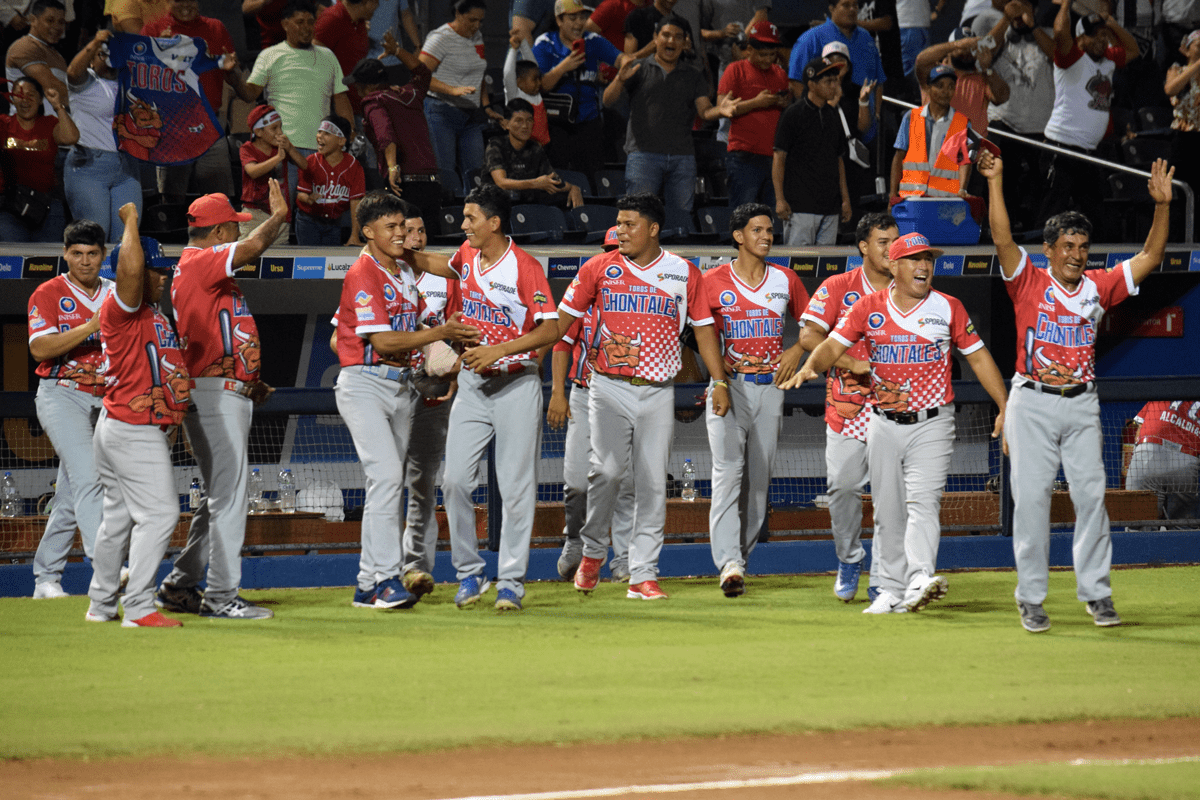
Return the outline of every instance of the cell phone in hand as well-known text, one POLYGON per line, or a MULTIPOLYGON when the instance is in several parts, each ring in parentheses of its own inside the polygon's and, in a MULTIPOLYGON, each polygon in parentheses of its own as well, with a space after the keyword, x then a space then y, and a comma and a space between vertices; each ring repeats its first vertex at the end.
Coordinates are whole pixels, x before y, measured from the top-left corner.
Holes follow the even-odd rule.
POLYGON ((581 54, 585 53, 586 47, 585 39, 581 38, 572 42, 571 48, 573 52, 581 54))

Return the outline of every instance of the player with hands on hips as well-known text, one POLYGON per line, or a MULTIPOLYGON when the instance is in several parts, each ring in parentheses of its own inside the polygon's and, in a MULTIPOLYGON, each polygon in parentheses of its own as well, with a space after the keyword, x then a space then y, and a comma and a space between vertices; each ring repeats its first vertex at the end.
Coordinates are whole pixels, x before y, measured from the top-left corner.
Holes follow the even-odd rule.
POLYGON ((731 216, 730 226, 738 257, 728 264, 712 268, 703 277, 704 295, 720 339, 729 385, 731 411, 720 416, 710 407, 706 413, 706 425, 713 463, 710 541, 715 566, 720 570, 719 586, 727 598, 744 594, 746 565, 766 518, 770 477, 781 431, 784 393, 777 385, 792 376, 804 352, 799 342, 785 351, 782 340, 785 313, 798 321, 810 298, 795 271, 766 263, 774 240, 773 217, 768 205, 750 202, 736 207, 731 216))
POLYGON ((117 213, 124 226, 121 241, 112 254, 116 275, 115 288, 100 308, 100 329, 107 369, 104 403, 93 438, 94 458, 104 489, 102 520, 96 539, 86 622, 116 621, 122 562, 128 553, 129 575, 123 601, 123 627, 179 627, 182 623, 159 614, 154 605, 154 582, 179 516, 168 433, 184 419, 190 398, 190 378, 173 325, 157 308, 170 269, 150 262, 162 250, 157 241, 138 235, 136 205, 127 202, 117 213))
POLYGON ((935 258, 941 254, 920 233, 910 233, 896 239, 888 250, 892 285, 857 301, 786 387, 791 389, 829 369, 858 341, 866 339, 875 403, 866 442, 874 508, 874 556, 878 565, 880 593, 864 613, 881 614, 918 611, 947 594, 947 580, 935 573, 940 534, 940 505, 951 461, 955 433, 954 394, 951 382, 951 347, 962 353, 979 381, 1000 409, 991 435, 997 439, 1003 430, 1006 401, 1004 382, 992 358, 959 300, 932 289, 935 258))
MULTIPOLYGON (((336 347, 341 368, 334 390, 338 409, 349 430, 366 477, 360 564, 352 606, 384 609, 411 608, 423 593, 410 592, 403 583, 402 519, 401 506, 413 413, 419 399, 411 383, 415 350, 442 338, 467 343, 478 341, 479 330, 461 322, 457 314, 440 326, 418 329, 419 299, 412 263, 405 262, 408 203, 383 190, 368 193, 359 205, 360 234, 368 243, 344 277, 337 316, 336 347)), ((450 280, 456 273, 435 261, 425 265, 432 272, 450 280)))
POLYGON ((99 276, 105 253, 105 232, 97 222, 80 219, 65 228, 63 256, 68 272, 41 283, 30 296, 27 306, 30 356, 39 363, 36 370, 39 380, 36 402, 38 419, 53 444, 60 461, 54 505, 34 559, 35 599, 66 598, 61 579, 78 523, 85 557, 91 558, 102 511, 103 489, 95 465, 92 441, 105 390, 103 357, 99 329, 99 310, 113 288, 113 282, 99 276))
POLYGON ((1013 542, 1018 578, 1015 596, 1023 628, 1034 633, 1047 631, 1051 624, 1043 606, 1048 591, 1051 489, 1061 463, 1076 514, 1072 549, 1078 597, 1099 627, 1122 624, 1113 604, 1110 578, 1112 543, 1105 498, 1106 480, 1102 456, 1103 439, 1095 377, 1095 338, 1104 312, 1138 292, 1140 283, 1164 260, 1174 171, 1161 158, 1153 164, 1147 190, 1156 204, 1151 227, 1142 251, 1110 270, 1086 270, 1092 225, 1084 215, 1070 210, 1045 221, 1043 251, 1050 264, 1048 270, 1036 269, 1025 250, 1014 242, 1003 194, 1003 159, 988 152, 980 155, 979 172, 988 180, 990 224, 1005 284, 1016 311, 1017 363, 1009 398, 1010 418, 1005 437, 1012 462, 1012 490, 1015 504, 1013 542))
MULTIPOLYGON (((827 490, 832 534, 839 566, 833 592, 842 602, 851 602, 856 595, 866 553, 861 541, 863 511, 862 496, 868 479, 867 432, 875 403, 871 383, 866 342, 858 341, 829 370, 826 382, 825 413, 825 451, 827 490)), ((886 289, 892 280, 888 251, 899 235, 896 220, 884 211, 864 215, 857 227, 858 248, 863 257, 863 267, 828 278, 818 287, 802 317, 801 345, 810 352, 815 351, 831 331, 862 298, 886 289)), ((878 559, 872 559, 868 598, 873 603, 879 591, 878 559)))
POLYGON ((543 405, 542 385, 537 366, 537 351, 558 340, 557 314, 543 266, 503 234, 510 208, 506 193, 487 183, 466 196, 462 227, 468 238, 451 259, 427 253, 406 253, 413 263, 447 265, 460 282, 464 321, 480 328, 479 343, 465 350, 447 436, 447 454, 442 487, 450 533, 452 558, 460 584, 454 601, 460 609, 476 604, 491 584, 484 574, 485 562, 478 552, 474 505, 470 496, 478 481, 479 463, 493 437, 497 479, 504 508, 497 562, 497 611, 518 611, 522 608, 537 492, 536 470, 543 405))
POLYGON ((634 473, 636 497, 635 525, 629 552, 629 599, 659 600, 668 597, 657 584, 658 560, 664 539, 667 469, 674 408, 674 378, 681 368, 680 336, 685 325, 692 324, 702 357, 711 377, 711 413, 723 417, 730 409, 730 394, 720 346, 704 296, 699 268, 660 247, 658 236, 666 218, 663 202, 656 194, 643 192, 622 197, 617 201, 619 251, 593 257, 584 264, 563 297, 558 336, 566 334, 573 321, 594 309, 597 353, 588 395, 592 453, 585 522, 581 530, 584 546, 582 562, 575 574, 576 589, 587 594, 596 588, 607 548, 610 525, 620 484, 630 470, 634 473))

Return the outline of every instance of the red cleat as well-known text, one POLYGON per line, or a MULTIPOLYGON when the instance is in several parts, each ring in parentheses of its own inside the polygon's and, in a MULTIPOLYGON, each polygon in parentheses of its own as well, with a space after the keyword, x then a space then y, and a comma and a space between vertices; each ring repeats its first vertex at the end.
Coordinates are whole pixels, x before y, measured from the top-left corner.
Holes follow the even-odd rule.
POLYGON ((574 578, 574 585, 577 590, 586 594, 594 590, 599 583, 599 571, 602 564, 602 559, 583 556, 574 578))
POLYGON ((659 600, 668 598, 667 594, 663 592, 655 580, 650 580, 635 584, 631 584, 627 593, 627 599, 659 600))
POLYGON ((172 628, 175 627, 183 627, 180 621, 166 617, 156 610, 152 613, 135 620, 131 620, 127 618, 122 621, 122 627, 128 628, 143 627, 172 628))

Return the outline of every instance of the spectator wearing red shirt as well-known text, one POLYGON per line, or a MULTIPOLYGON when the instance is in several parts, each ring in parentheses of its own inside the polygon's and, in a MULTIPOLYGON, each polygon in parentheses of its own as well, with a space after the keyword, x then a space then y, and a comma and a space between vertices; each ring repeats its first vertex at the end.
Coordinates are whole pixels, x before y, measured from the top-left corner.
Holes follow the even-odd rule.
POLYGON ((748 58, 731 63, 723 73, 718 89, 718 98, 731 97, 736 103, 730 127, 726 163, 729 180, 729 206, 734 209, 746 203, 761 202, 774 209, 775 202, 771 171, 775 131, 783 109, 791 100, 787 72, 776 62, 778 50, 782 45, 776 26, 766 20, 752 24, 747 33, 750 47, 748 58))
MULTIPOLYGON (((314 32, 315 43, 329 48, 335 55, 344 74, 349 75, 357 64, 368 55, 371 45, 368 33, 368 24, 379 4, 379 0, 342 0, 321 10, 317 19, 314 32)), ((348 94, 355 114, 361 113, 361 98, 352 87, 348 94)))
POLYGON ((64 104, 64 100, 54 88, 44 91, 37 81, 27 76, 22 76, 10 82, 10 101, 16 111, 15 115, 0 114, 0 144, 6 152, 0 153, 8 173, 3 182, 11 191, 13 186, 41 193, 49 203, 49 210, 35 227, 31 218, 21 219, 6 211, 0 211, 0 242, 54 242, 62 240, 65 224, 65 217, 61 194, 56 182, 54 166, 58 146, 70 146, 78 141, 79 133, 64 104), (42 115, 43 100, 48 101, 58 117, 42 115))
MULTIPOLYGON (((204 41, 207 53, 221 63, 222 70, 209 70, 199 76, 199 83, 206 99, 216 114, 220 117, 224 84, 228 83, 241 100, 252 103, 257 97, 247 86, 237 61, 234 45, 225 25, 217 19, 200 16, 198 0, 168 0, 168 13, 144 24, 140 31, 141 35, 166 38, 181 35, 204 41)), ((191 163, 157 168, 157 190, 174 202, 182 202, 187 193, 221 192, 230 196, 236 194, 227 141, 222 136, 201 157, 191 163)))
MULTIPOLYGON (((272 105, 258 105, 248 114, 247 123, 252 132, 252 140, 242 145, 239 151, 242 173, 242 210, 251 214, 250 220, 239 223, 239 234, 243 239, 270 217, 269 194, 269 179, 274 178, 282 185, 286 185, 289 168, 299 171, 307 168, 307 161, 282 130, 282 117, 272 105)), ((289 222, 284 221, 273 244, 287 244, 290 232, 289 222)))
POLYGON ((586 31, 597 33, 614 45, 620 51, 624 51, 625 35, 625 21, 631 11, 647 4, 649 0, 603 0, 592 13, 585 27, 586 31))
POLYGON ((357 207, 365 192, 365 180, 362 167, 353 156, 344 151, 351 130, 349 121, 337 115, 329 115, 323 119, 316 135, 318 150, 307 158, 307 169, 299 176, 296 199, 297 208, 296 221, 297 243, 303 246, 325 245, 338 246, 342 245, 341 218, 349 209, 351 233, 347 245, 362 245, 357 223, 357 207))
POLYGON ((245 16, 254 15, 259 29, 260 49, 264 49, 284 41, 286 37, 282 25, 281 13, 290 0, 244 0, 242 9, 245 16))

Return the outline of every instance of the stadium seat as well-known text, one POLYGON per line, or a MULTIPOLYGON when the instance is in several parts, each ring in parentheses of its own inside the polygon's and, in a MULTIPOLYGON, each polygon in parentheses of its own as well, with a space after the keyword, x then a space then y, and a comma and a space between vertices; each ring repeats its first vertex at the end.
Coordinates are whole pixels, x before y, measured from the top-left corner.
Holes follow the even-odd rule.
POLYGON ((1173 109, 1169 106, 1149 106, 1138 109, 1136 113, 1140 124, 1140 129, 1143 135, 1168 134, 1174 117, 1173 109))
POLYGON ((442 207, 436 221, 435 232, 430 237, 435 243, 456 244, 461 243, 465 237, 461 227, 463 216, 463 210, 461 205, 450 205, 442 207))
POLYGON ((584 173, 570 170, 555 169, 558 175, 564 182, 575 185, 579 187, 582 195, 586 200, 594 197, 590 182, 584 173))
POLYGON ((731 210, 726 206, 710 206, 699 209, 696 213, 700 233, 704 234, 715 235, 717 241, 723 243, 731 241, 732 237, 729 229, 731 210))
POLYGON ((188 231, 187 218, 187 204, 161 203, 146 208, 141 221, 142 233, 158 240, 163 244, 186 244, 188 231))
POLYGON ((523 204, 513 206, 510 213, 510 224, 513 240, 520 244, 526 244, 542 242, 553 243, 562 241, 567 226, 565 217, 562 211, 555 207, 536 204, 523 204))
POLYGON ((1122 142, 1121 146, 1125 162, 1128 166, 1141 167, 1150 167, 1158 158, 1169 159, 1171 148, 1170 142, 1162 139, 1136 137, 1122 142))
POLYGON ((618 198, 624 195, 626 191, 624 170, 610 170, 606 169, 596 172, 596 198, 618 198))
POLYGON ((439 181, 442 191, 442 201, 443 205, 449 205, 457 202, 461 205, 462 201, 465 196, 462 190, 462 182, 454 170, 446 169, 438 169, 439 181))
POLYGON ((566 216, 568 228, 571 232, 582 235, 577 240, 587 243, 602 241, 608 229, 616 224, 617 210, 611 206, 585 204, 570 210, 566 216))

